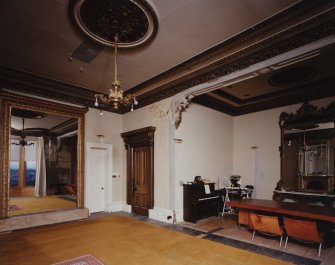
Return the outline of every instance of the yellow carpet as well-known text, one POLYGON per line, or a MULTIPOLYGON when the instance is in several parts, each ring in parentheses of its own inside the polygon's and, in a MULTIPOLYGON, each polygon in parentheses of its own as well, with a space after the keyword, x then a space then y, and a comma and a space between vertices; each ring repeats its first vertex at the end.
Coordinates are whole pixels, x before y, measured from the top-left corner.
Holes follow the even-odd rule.
POLYGON ((9 211, 9 216, 15 216, 24 214, 28 214, 40 212, 45 212, 63 209, 71 209, 76 208, 76 202, 56 197, 57 196, 47 196, 43 197, 10 197, 10 205, 14 205, 20 208, 20 210, 9 211))
POLYGON ((213 265, 224 264, 235 265, 239 264, 248 265, 283 265, 288 263, 210 241, 152 225, 123 216, 113 216, 92 220, 80 221, 46 227, 31 229, 0 235, 0 265, 43 265, 55 263, 88 254, 92 254, 105 264, 126 265, 136 264, 169 265, 179 265, 194 264, 213 265))

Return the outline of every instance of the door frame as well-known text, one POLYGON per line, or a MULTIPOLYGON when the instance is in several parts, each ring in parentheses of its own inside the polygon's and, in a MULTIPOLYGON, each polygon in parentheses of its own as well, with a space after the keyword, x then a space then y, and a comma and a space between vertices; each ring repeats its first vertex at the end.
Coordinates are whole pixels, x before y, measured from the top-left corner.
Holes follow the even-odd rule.
POLYGON ((134 147, 150 146, 150 176, 148 177, 149 185, 148 193, 148 197, 150 201, 149 204, 148 209, 153 209, 154 205, 154 134, 156 127, 151 126, 143 128, 127 132, 121 133, 121 137, 123 138, 127 155, 126 162, 127 160, 127 204, 132 206, 132 212, 134 211, 133 208, 134 184, 134 147))
POLYGON ((87 186, 89 176, 87 175, 90 171, 90 160, 91 162, 90 151, 93 149, 97 149, 106 150, 107 152, 107 158, 106 173, 104 182, 105 184, 104 191, 105 189, 104 207, 103 207, 105 212, 107 212, 111 211, 110 207, 109 207, 112 203, 112 194, 113 186, 112 188, 113 182, 112 183, 113 171, 113 145, 111 144, 107 144, 92 142, 87 142, 85 146, 86 146, 86 150, 85 177, 85 207, 89 209, 88 204, 88 199, 90 199, 88 195, 88 184, 87 186))

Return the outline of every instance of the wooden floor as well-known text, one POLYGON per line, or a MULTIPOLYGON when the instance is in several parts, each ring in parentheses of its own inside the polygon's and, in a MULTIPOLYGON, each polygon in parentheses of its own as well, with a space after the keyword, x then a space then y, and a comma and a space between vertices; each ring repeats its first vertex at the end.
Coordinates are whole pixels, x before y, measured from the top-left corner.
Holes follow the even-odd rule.
POLYGON ((318 249, 318 245, 314 244, 303 244, 291 241, 288 242, 286 250, 284 247, 284 239, 281 249, 279 246, 279 237, 270 237, 259 234, 256 233, 254 240, 255 241, 251 241, 252 235, 252 231, 248 230, 246 226, 238 227, 236 220, 236 215, 225 215, 223 218, 219 217, 210 217, 206 219, 200 220, 196 223, 192 223, 186 222, 181 223, 183 226, 201 231, 205 234, 202 235, 204 236, 209 233, 223 237, 237 240, 249 243, 268 248, 277 250, 311 259, 322 261, 327 255, 330 250, 323 247, 321 253, 320 257, 317 256, 318 249))

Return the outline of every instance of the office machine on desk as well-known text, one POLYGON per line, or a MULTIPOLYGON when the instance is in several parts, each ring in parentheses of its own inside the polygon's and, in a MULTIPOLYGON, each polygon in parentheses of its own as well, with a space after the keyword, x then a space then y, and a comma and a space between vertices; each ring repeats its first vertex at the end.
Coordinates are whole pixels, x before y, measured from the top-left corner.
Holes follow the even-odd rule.
POLYGON ((252 196, 253 190, 253 186, 248 186, 248 185, 245 187, 225 187, 225 190, 226 188, 230 200, 237 200, 245 198, 251 198, 252 196))
POLYGON ((225 188, 227 191, 228 196, 230 200, 236 200, 246 198, 251 198, 254 188, 252 185, 246 185, 245 187, 241 187, 240 183, 241 177, 242 176, 237 175, 233 175, 229 177, 230 183, 231 181, 231 186, 229 187, 225 187, 225 188))
POLYGON ((217 216, 219 211, 220 203, 220 197, 222 199, 221 195, 219 190, 215 190, 215 183, 211 183, 205 184, 201 182, 197 183, 185 184, 183 186, 184 196, 183 194, 184 203, 183 201, 184 211, 184 220, 190 222, 194 222, 194 224, 198 220, 206 218, 210 216, 217 216))

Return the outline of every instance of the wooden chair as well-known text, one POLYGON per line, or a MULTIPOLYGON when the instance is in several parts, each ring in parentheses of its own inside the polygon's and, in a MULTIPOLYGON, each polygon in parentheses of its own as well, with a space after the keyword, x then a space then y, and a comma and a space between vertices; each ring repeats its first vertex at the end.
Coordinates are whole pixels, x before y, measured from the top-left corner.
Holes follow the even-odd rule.
POLYGON ((288 240, 289 237, 293 238, 299 241, 301 241, 307 243, 317 243, 319 244, 318 255, 319 257, 321 253, 322 244, 323 240, 322 237, 323 237, 321 233, 319 233, 317 229, 316 222, 299 220, 287 218, 283 217, 284 227, 287 235, 285 243, 285 248, 286 248, 288 240))
POLYGON ((279 245, 281 248, 283 236, 283 230, 281 226, 279 224, 278 217, 276 216, 268 216, 251 213, 250 214, 250 218, 251 226, 253 229, 252 241, 254 240, 255 232, 257 231, 264 234, 274 236, 280 236, 280 243, 279 245))
POLYGON ((238 208, 238 223, 239 229, 241 225, 245 225, 252 228, 250 229, 254 229, 251 226, 249 219, 250 219, 249 214, 249 210, 240 208, 239 210, 238 208))

